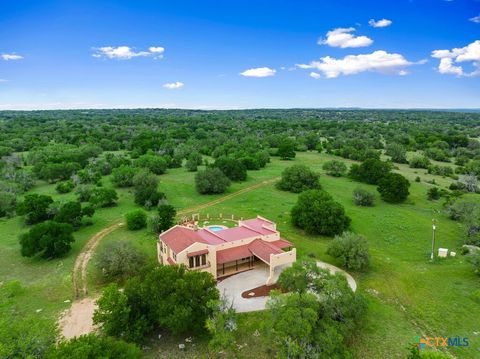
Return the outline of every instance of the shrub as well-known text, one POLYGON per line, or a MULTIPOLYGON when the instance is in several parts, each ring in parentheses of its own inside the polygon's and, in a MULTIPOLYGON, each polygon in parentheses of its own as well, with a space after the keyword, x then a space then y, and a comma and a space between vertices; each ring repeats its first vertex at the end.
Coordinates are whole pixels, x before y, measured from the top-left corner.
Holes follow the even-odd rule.
POLYGON ((59 182, 56 186, 55 188, 58 193, 63 194, 71 192, 75 186, 72 180, 68 180, 68 181, 59 182))
POLYGON ((480 275, 480 253, 478 250, 476 253, 472 254, 469 258, 469 262, 473 265, 474 271, 476 274, 480 275))
POLYGON ((52 197, 45 195, 33 194, 25 195, 23 202, 19 203, 17 207, 17 213, 20 215, 25 215, 25 222, 28 224, 35 224, 46 220, 50 218, 49 208, 53 201, 52 197))
POLYGON ((207 304, 212 311, 212 316, 206 320, 206 327, 212 337, 208 345, 210 349, 216 352, 221 351, 236 351, 236 343, 235 336, 237 329, 237 317, 235 309, 233 307, 233 303, 229 305, 229 299, 221 297, 221 300, 213 301, 207 304))
POLYGON ((120 167, 116 168, 113 169, 112 174, 112 182, 115 186, 120 187, 128 187, 133 186, 133 179, 136 173, 137 173, 137 169, 128 165, 121 165, 120 167))
POLYGON ((66 203, 61 206, 59 210, 54 217, 54 221, 61 223, 67 223, 71 225, 75 228, 80 227, 83 216, 87 214, 91 217, 93 215, 94 211, 93 207, 89 206, 86 212, 83 212, 80 202, 75 201, 71 201, 66 203))
POLYGON ((92 190, 93 190, 92 186, 86 185, 81 185, 77 187, 76 192, 77 195, 80 202, 87 202, 89 201, 92 194, 92 190))
POLYGON ((139 251, 135 246, 128 242, 122 241, 110 242, 104 247, 99 250, 96 256, 96 268, 102 273, 102 277, 106 279, 106 281, 118 281, 122 282, 129 278, 139 274, 146 263, 146 257, 144 253, 139 251))
POLYGON ((386 154, 389 155, 394 163, 407 163, 406 156, 406 152, 405 148, 401 145, 397 143, 392 143, 386 146, 386 154))
MULTIPOLYGON (((12 311, 3 310, 0 319, 0 358, 12 358, 39 359, 44 358, 45 353, 54 345, 58 331, 54 322, 50 319, 45 319, 38 315, 31 315, 25 316, 26 312, 15 316, 9 313, 12 311)), ((1 294, 2 287, 0 287, 0 298, 1 294)))
POLYGON ((336 160, 332 160, 325 163, 324 164, 322 168, 326 171, 327 174, 335 177, 339 177, 344 176, 347 170, 347 167, 344 162, 336 160))
POLYGON ((278 146, 278 150, 276 154, 283 160, 289 160, 294 159, 296 155, 295 150, 295 144, 292 140, 288 138, 284 138, 279 144, 278 146))
POLYGON ((223 156, 216 159, 216 160, 213 166, 219 168, 230 180, 235 181, 242 181, 246 180, 247 176, 247 170, 243 163, 239 160, 229 157, 223 156))
POLYGON ((285 169, 282 173, 282 178, 276 185, 277 188, 285 191, 289 191, 295 193, 299 193, 306 190, 311 189, 320 189, 321 187, 319 181, 320 176, 316 173, 312 171, 304 165, 295 165, 285 169))
POLYGON ((348 339, 354 332, 365 310, 365 303, 362 298, 352 291, 343 275, 339 274, 332 275, 328 270, 319 268, 315 262, 297 261, 293 266, 284 270, 280 275, 278 282, 283 288, 292 292, 288 295, 282 295, 272 294, 267 304, 268 309, 264 322, 265 336, 276 357, 287 358, 350 358, 351 354, 348 350, 348 339))
POLYGON ((204 170, 196 172, 195 178, 196 190, 201 194, 215 194, 224 193, 230 185, 230 180, 225 175, 219 168, 213 168, 209 167, 204 170))
POLYGON ((47 221, 35 225, 26 233, 20 235, 21 255, 27 257, 31 257, 37 255, 48 259, 62 256, 68 252, 74 239, 72 234, 73 228, 70 224, 62 223, 58 223, 54 221, 47 221))
POLYGON ((380 180, 378 186, 378 191, 384 201, 393 203, 397 203, 405 201, 409 194, 409 190, 408 189, 410 185, 409 181, 401 175, 396 173, 390 173, 380 180))
POLYGON ((135 165, 139 167, 148 168, 153 174, 160 175, 166 172, 168 164, 165 158, 152 154, 146 154, 141 156, 135 161, 135 165))
POLYGON ((186 163, 185 166, 187 170, 187 171, 192 172, 196 172, 197 170, 198 165, 196 161, 193 159, 191 159, 189 158, 186 163))
POLYGON ((327 252, 330 255, 335 258, 340 259, 342 267, 343 267, 349 270, 365 270, 369 265, 369 255, 368 244, 366 240, 363 236, 357 235, 351 232, 344 232, 341 236, 336 236, 329 246, 327 252))
POLYGON ((130 230, 138 230, 146 227, 147 223, 147 214, 142 210, 138 209, 130 212, 126 214, 125 219, 126 217, 127 227, 130 230))
POLYGON ((409 161, 409 167, 414 168, 420 168, 427 169, 430 165, 431 164, 429 159, 427 157, 423 156, 413 156, 409 161))
POLYGON ((118 198, 116 191, 112 188, 106 188, 96 187, 92 189, 89 201, 93 206, 98 207, 110 207, 115 205, 118 198))
POLYGON ((431 187, 427 192, 427 196, 428 200, 437 200, 441 197, 441 193, 439 189, 436 187, 431 187))
POLYGON ((0 218, 3 217, 10 217, 14 215, 16 206, 16 194, 12 192, 2 191, 0 191, 0 218))
POLYGON ((126 281, 124 291, 120 292, 117 284, 111 284, 105 288, 101 297, 97 302, 98 308, 94 314, 94 324, 100 324, 104 334, 122 338, 128 341, 143 342, 152 331, 164 330, 174 335, 186 333, 204 333, 206 320, 213 313, 207 304, 219 299, 219 293, 212 275, 206 272, 190 271, 183 267, 173 266, 159 266, 148 270, 142 271, 140 275, 126 281))
POLYGON ((339 234, 348 228, 351 220, 346 214, 342 205, 334 201, 332 197, 326 192, 322 190, 308 190, 300 194, 296 203, 291 212, 292 222, 295 226, 305 230, 308 234, 317 234, 332 235, 339 234))
POLYGON ((141 349, 134 344, 129 343, 109 337, 104 337, 93 334, 89 334, 74 338, 67 341, 62 341, 57 345, 52 347, 45 355, 45 359, 62 359, 66 358, 73 359, 95 358, 110 359, 139 359, 143 357, 143 353, 141 349))
POLYGON ((133 179, 133 183, 135 188, 134 193, 134 199, 135 203, 148 209, 149 209, 158 205, 159 201, 165 198, 165 194, 157 190, 158 185, 159 181, 157 176, 148 170, 144 169, 137 173, 133 179))
POLYGON ((174 220, 176 215, 176 211, 174 207, 170 205, 166 204, 158 205, 158 215, 152 218, 151 224, 153 232, 157 234, 169 229, 174 225, 174 220))
POLYGON ((378 184, 380 180, 388 174, 392 168, 391 163, 380 161, 381 160, 371 158, 366 160, 360 165, 355 164, 351 166, 349 176, 355 180, 371 184, 378 184))
POLYGON ((354 203, 358 206, 373 206, 375 198, 374 194, 362 188, 357 188, 353 190, 353 195, 354 203))

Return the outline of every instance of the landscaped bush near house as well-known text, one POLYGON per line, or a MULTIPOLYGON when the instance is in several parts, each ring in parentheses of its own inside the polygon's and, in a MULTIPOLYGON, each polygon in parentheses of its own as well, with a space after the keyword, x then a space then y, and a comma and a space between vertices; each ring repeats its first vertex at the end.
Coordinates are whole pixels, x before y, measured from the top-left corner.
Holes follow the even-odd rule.
POLYGON ((292 209, 291 214, 292 222, 295 226, 305 230, 308 234, 318 234, 331 235, 340 234, 348 228, 351 220, 345 213, 344 207, 339 203, 333 200, 332 196, 323 190, 309 190, 301 193, 298 198, 297 202, 292 209))
POLYGON ((127 228, 130 230, 138 230, 146 227, 147 223, 147 215, 143 210, 139 209, 130 212, 126 214, 125 219, 126 217, 127 228))
POLYGON ((343 267, 349 270, 365 270, 369 265, 369 257, 368 243, 364 237, 351 232, 344 232, 343 234, 334 238, 332 242, 330 242, 327 252, 331 256, 340 260, 343 267))
POLYGON ((276 185, 277 188, 285 191, 289 191, 295 193, 299 193, 306 190, 311 189, 319 189, 321 188, 319 180, 320 175, 314 172, 304 165, 295 165, 285 169, 282 173, 282 178, 276 185))
POLYGON ((353 197, 354 203, 358 206, 373 206, 375 198, 374 194, 365 189, 361 188, 355 188, 353 192, 353 197))

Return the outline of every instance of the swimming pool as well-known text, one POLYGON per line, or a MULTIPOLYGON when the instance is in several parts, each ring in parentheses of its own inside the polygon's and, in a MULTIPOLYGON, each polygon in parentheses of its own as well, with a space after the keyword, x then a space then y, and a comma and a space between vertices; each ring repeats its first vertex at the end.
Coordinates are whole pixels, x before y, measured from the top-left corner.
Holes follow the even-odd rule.
POLYGON ((220 231, 225 229, 225 227, 221 226, 208 226, 207 228, 210 230, 215 232, 220 231))

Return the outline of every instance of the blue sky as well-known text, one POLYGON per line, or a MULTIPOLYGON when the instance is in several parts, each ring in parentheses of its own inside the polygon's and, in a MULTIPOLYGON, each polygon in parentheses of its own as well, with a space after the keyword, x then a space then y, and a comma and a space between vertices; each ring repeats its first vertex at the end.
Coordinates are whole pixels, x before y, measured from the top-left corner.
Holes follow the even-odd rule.
POLYGON ((182 108, 343 107, 395 108, 480 108, 480 0, 304 1, 74 1, 44 1, 2 0, 0 4, 0 109, 175 107, 182 108))

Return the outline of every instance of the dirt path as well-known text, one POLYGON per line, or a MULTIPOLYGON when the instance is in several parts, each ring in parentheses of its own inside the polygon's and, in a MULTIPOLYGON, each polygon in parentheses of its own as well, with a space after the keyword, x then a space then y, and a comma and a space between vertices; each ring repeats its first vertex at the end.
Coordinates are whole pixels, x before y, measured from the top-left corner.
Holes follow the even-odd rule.
POLYGON ((223 202, 243 194, 264 186, 277 181, 281 178, 280 177, 276 177, 271 179, 263 181, 258 183, 244 188, 236 192, 230 194, 209 202, 189 208, 177 212, 178 215, 184 215, 189 213, 196 212, 223 202))
MULTIPOLYGON (((124 225, 121 219, 100 231, 90 238, 78 256, 75 262, 72 276, 73 280, 73 284, 76 301, 72 304, 71 308, 63 313, 58 322, 62 335, 67 339, 89 333, 95 329, 93 323, 92 319, 96 306, 94 298, 88 298, 87 273, 88 264, 100 241, 107 235, 124 225)), ((276 177, 244 188, 238 191, 209 202, 179 211, 177 215, 184 215, 189 213, 196 212, 223 202, 274 182, 280 178, 276 177)))
POLYGON ((73 284, 76 300, 88 294, 87 279, 87 267, 90 260, 96 248, 100 242, 103 237, 124 225, 121 221, 118 221, 113 224, 97 233, 90 239, 84 247, 81 252, 76 259, 73 271, 73 284))

